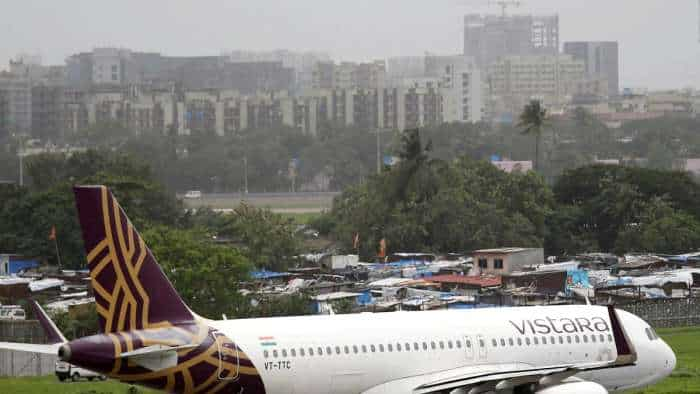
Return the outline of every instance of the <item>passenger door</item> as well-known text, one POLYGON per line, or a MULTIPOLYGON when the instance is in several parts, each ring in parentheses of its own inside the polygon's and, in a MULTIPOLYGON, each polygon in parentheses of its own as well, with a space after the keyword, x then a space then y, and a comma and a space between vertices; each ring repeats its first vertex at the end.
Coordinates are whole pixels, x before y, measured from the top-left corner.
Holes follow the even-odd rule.
POLYGON ((468 364, 472 363, 474 359, 474 348, 476 345, 474 341, 473 340, 472 336, 468 335, 464 337, 465 353, 466 359, 468 364))
POLYGON ((477 343, 476 345, 478 348, 479 361, 486 361, 487 357, 487 344, 485 338, 481 335, 477 335, 477 343))

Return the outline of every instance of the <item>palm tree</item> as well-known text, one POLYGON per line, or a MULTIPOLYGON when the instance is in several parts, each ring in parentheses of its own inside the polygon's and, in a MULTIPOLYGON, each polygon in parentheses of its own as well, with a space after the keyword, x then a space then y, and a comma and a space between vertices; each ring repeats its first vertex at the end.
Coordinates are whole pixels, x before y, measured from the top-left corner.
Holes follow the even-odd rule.
POLYGON ((548 122, 547 114, 547 110, 543 108, 539 100, 531 100, 524 108, 519 118, 518 127, 523 127, 522 134, 533 135, 535 136, 535 154, 534 167, 535 171, 539 171, 539 156, 540 140, 543 129, 547 126, 548 122))

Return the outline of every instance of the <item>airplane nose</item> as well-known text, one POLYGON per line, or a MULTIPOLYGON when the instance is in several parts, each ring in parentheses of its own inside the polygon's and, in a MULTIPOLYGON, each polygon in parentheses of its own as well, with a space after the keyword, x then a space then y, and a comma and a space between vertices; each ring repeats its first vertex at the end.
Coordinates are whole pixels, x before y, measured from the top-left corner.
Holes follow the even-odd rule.
POLYGON ((674 352, 666 343, 666 346, 668 350, 667 366, 669 373, 670 373, 675 370, 677 360, 674 352))

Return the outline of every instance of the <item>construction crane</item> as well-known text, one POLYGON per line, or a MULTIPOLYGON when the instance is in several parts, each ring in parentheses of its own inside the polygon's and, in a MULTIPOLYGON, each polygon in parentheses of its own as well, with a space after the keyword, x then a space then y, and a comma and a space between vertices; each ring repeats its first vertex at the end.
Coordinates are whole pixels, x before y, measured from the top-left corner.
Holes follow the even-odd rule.
POLYGON ((497 0, 499 1, 495 1, 491 2, 491 4, 495 4, 501 7, 502 12, 501 15, 505 18, 507 14, 507 8, 511 6, 518 7, 522 4, 522 1, 514 0, 497 0))

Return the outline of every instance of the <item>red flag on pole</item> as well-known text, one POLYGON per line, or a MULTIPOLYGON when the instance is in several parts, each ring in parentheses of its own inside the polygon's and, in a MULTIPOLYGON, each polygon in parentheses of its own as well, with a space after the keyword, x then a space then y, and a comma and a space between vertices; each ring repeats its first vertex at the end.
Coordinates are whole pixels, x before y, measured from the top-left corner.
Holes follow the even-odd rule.
POLYGON ((49 235, 49 240, 56 240, 56 230, 55 226, 56 225, 52 226, 49 235))
POLYGON ((379 252, 378 256, 383 259, 386 257, 386 241, 383 237, 380 241, 379 246, 379 252))

